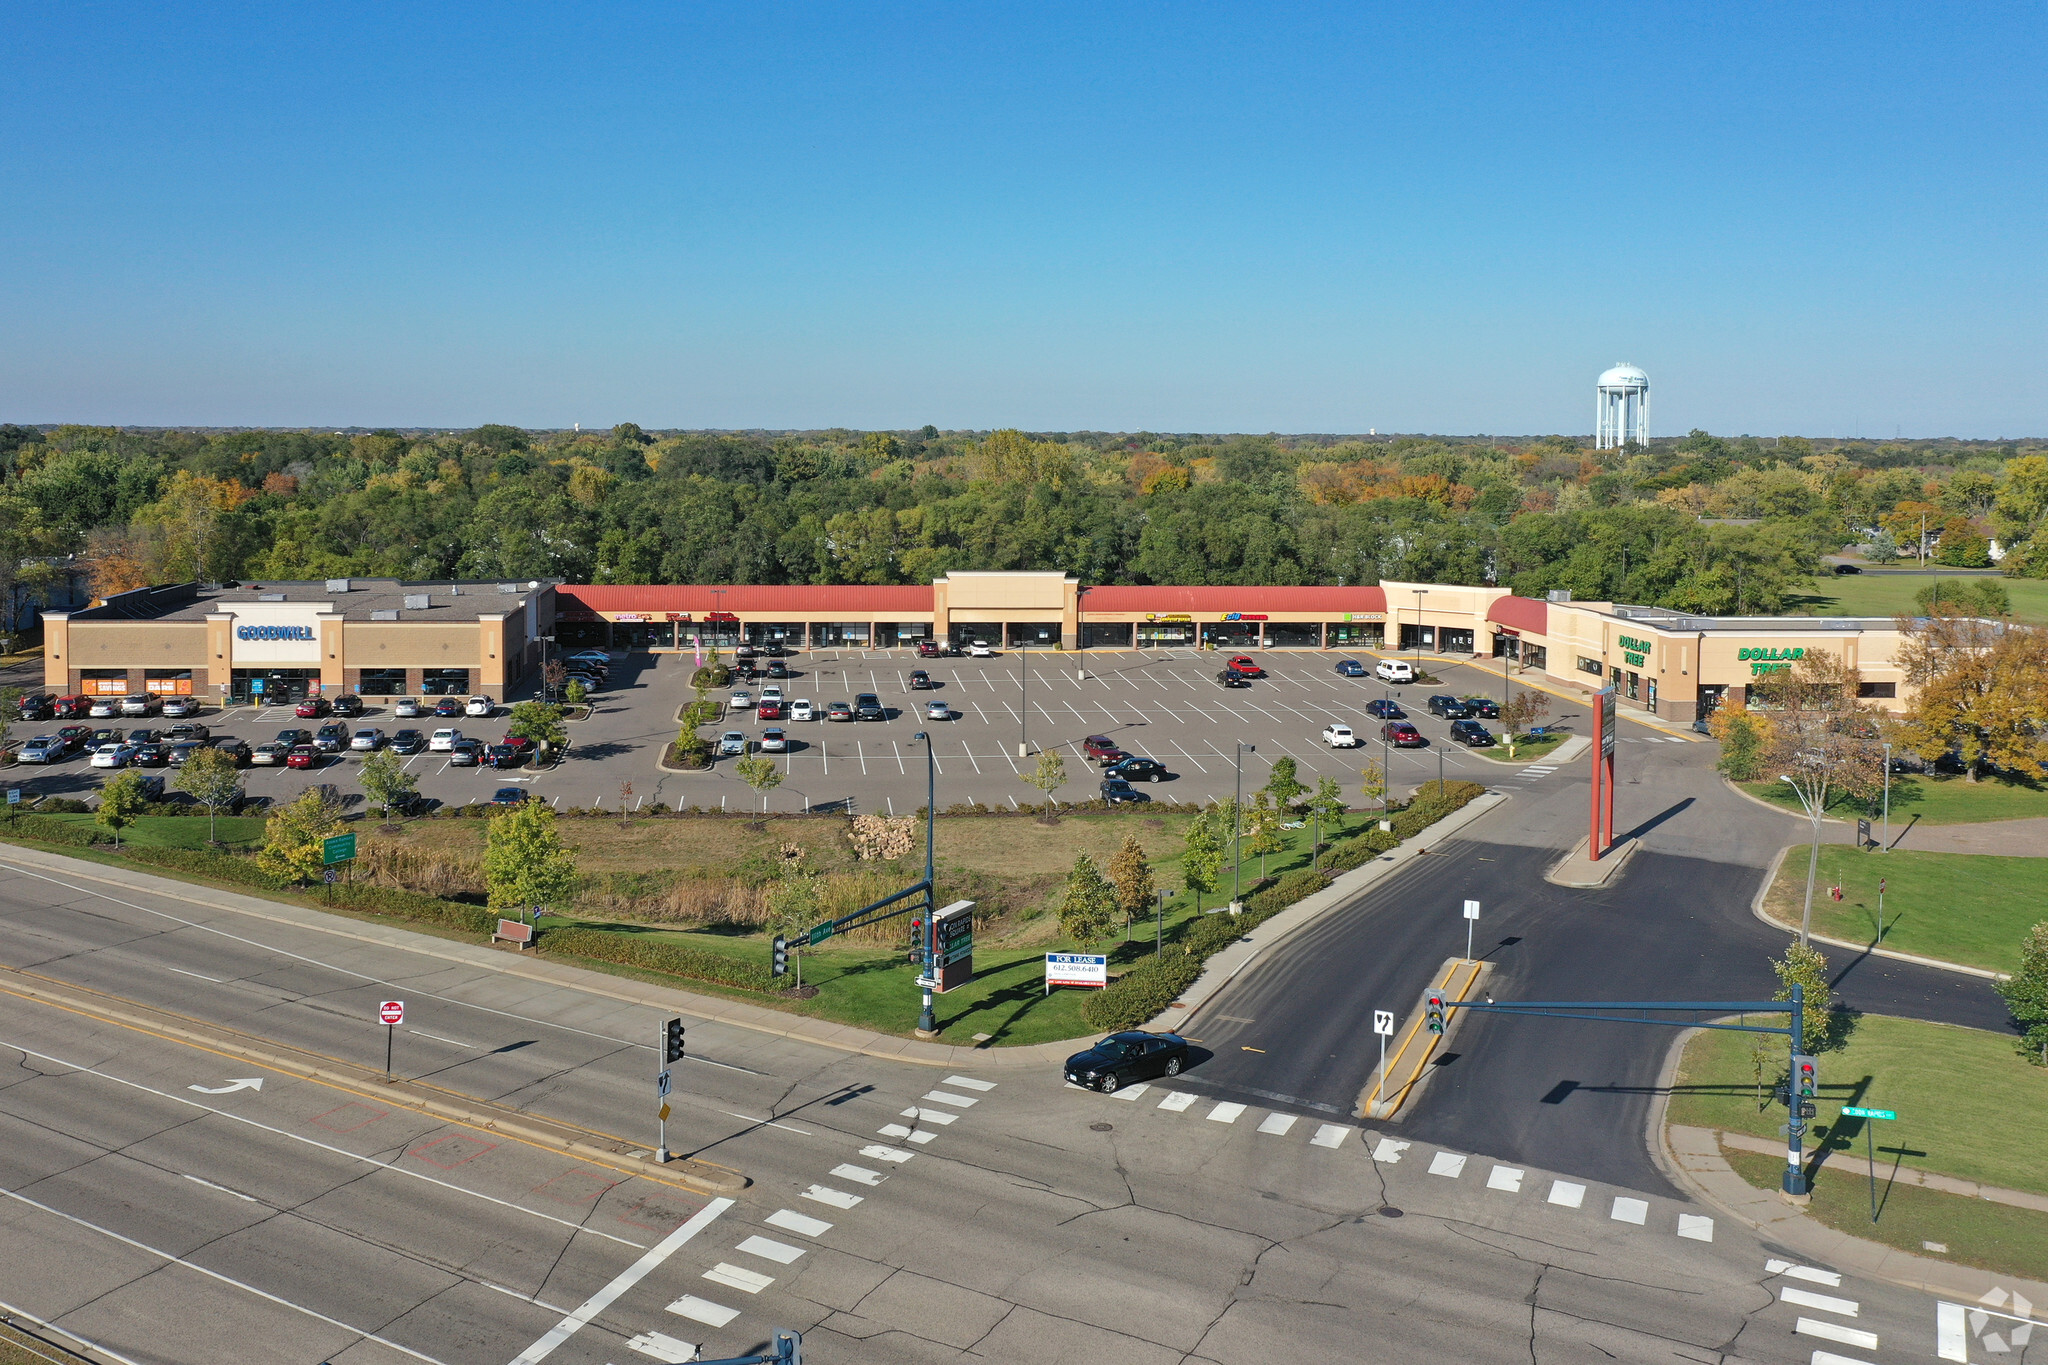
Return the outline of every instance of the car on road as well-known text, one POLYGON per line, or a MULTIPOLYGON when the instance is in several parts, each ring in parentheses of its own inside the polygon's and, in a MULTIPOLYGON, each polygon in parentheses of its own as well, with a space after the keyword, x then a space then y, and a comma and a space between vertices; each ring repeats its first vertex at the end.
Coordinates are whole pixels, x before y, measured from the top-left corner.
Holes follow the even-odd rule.
POLYGON ((1498 719, 1500 712, 1499 703, 1488 698, 1474 696, 1461 698, 1466 707, 1468 716, 1489 719, 1498 719))
POLYGON ((331 709, 329 703, 322 697, 316 695, 305 698, 296 705, 294 713, 297 718, 306 719, 316 719, 326 716, 331 709))
POLYGON ((54 717, 55 695, 46 693, 29 693, 22 696, 18 703, 18 717, 26 723, 54 717))
POLYGON ((313 745, 300 745, 291 747, 286 756, 285 765, 291 769, 313 769, 319 766, 322 760, 322 754, 318 747, 313 745))
POLYGON ((426 746, 426 738, 420 730, 411 728, 397 730, 391 737, 388 745, 392 751, 401 755, 410 755, 420 753, 426 746))
POLYGON ((55 718, 65 719, 85 716, 89 707, 88 699, 79 695, 58 696, 53 705, 55 718))
POLYGON ((1109 804, 1129 803, 1149 801, 1149 796, 1134 789, 1128 781, 1120 778, 1105 778, 1099 784, 1099 798, 1109 804))
POLYGON ((462 715, 463 705, 459 698, 452 696, 441 696, 436 701, 432 709, 432 714, 438 718, 452 718, 462 715))
POLYGON ((1837 575, 1857 575, 1863 572, 1862 567, 1856 564, 1843 562, 1832 565, 1832 572, 1837 575))
POLYGON ((69 755, 69 747, 65 741, 54 735, 40 735, 32 738, 24 743, 17 752, 18 762, 44 764, 61 760, 69 755))
POLYGON ((1239 655, 1228 660, 1226 668, 1247 677, 1258 678, 1265 676, 1265 670, 1249 656, 1239 655))
POLYGON ((350 718, 360 717, 364 712, 364 704, 360 696, 350 693, 345 693, 334 698, 331 704, 333 714, 339 717, 350 718))
POLYGON ((273 741, 256 746, 252 751, 250 762, 254 766, 275 766, 284 764, 294 746, 285 743, 273 741))
POLYGON ((1452 722, 1450 729, 1450 738, 1469 747, 1476 748, 1490 747, 1495 744, 1495 738, 1478 720, 1460 719, 1452 722))
POLYGON ((238 767, 247 766, 252 762, 253 751, 246 741, 234 736, 218 736, 211 741, 212 747, 229 755, 238 767))
POLYGON ((1366 677, 1367 671, 1363 663, 1357 660, 1347 659, 1338 661, 1335 666, 1335 671, 1342 676, 1351 677, 1366 677))
POLYGON ((211 738, 210 729, 206 725, 188 721, 169 727, 162 737, 171 743, 180 743, 190 741, 205 741, 211 738))
POLYGON ((734 711, 742 711, 754 709, 755 701, 751 691, 744 689, 737 689, 731 695, 728 702, 728 709, 734 711))
POLYGON ((1358 747, 1362 741, 1349 725, 1334 723, 1325 727, 1321 734, 1322 741, 1331 748, 1349 748, 1358 747))
POLYGON ((854 712, 852 707, 849 703, 842 701, 836 701, 829 704, 826 710, 826 721, 831 722, 851 722, 854 718, 854 712))
POLYGON ((478 766, 481 760, 483 748, 481 741, 465 737, 457 741, 450 751, 448 761, 451 766, 478 766))
POLYGON ((428 746, 430 752, 451 752, 457 744, 464 739, 460 729, 443 727, 432 732, 428 746))
POLYGON ((744 756, 748 750, 748 739, 744 732, 735 730, 725 732, 720 738, 718 749, 719 756, 744 756))
POLYGON ((1179 1075, 1190 1061, 1187 1040, 1179 1035, 1132 1030, 1113 1034, 1088 1050, 1071 1055, 1062 1067, 1067 1082, 1111 1093, 1130 1082, 1179 1075))
POLYGON ((1088 735, 1082 742, 1083 753, 1090 759, 1098 761, 1114 761, 1128 756, 1108 737, 1101 735, 1088 735))
POLYGON ((394 716, 400 718, 418 718, 421 713, 420 701, 409 696, 398 698, 394 705, 393 710, 394 716))
POLYGON ((1380 720, 1405 720, 1408 714, 1396 703, 1388 699, 1374 699, 1366 704, 1364 709, 1368 715, 1380 720))
POLYGON ((1381 728, 1381 736, 1383 740, 1395 747, 1422 747, 1428 742, 1413 724, 1405 721, 1385 723, 1381 728))
POLYGON ((161 714, 167 718, 182 718, 200 714, 203 705, 198 698, 187 695, 175 695, 162 699, 161 714))
POLYGON ((1415 671, 1411 663, 1404 660, 1382 660, 1375 666, 1374 675, 1382 681, 1398 684, 1412 683, 1415 679, 1415 671))
POLYGON ((778 727, 770 727, 764 730, 758 743, 758 749, 762 752, 787 752, 789 743, 786 731, 778 727))
POLYGON ((954 719, 959 713, 952 710, 947 702, 940 700, 932 700, 927 703, 925 709, 926 719, 931 720, 942 721, 954 719))
POLYGON ((120 712, 123 716, 147 716, 155 713, 159 707, 155 697, 147 693, 135 693, 126 695, 121 699, 120 712))
POLYGON ((886 721, 886 712, 877 694, 856 694, 854 705, 855 717, 861 721, 886 721))
POLYGON ((1166 780, 1172 776, 1162 763, 1150 758, 1131 755, 1104 768, 1104 776, 1131 782, 1156 782, 1166 780))
POLYGON ((349 747, 350 737, 347 726, 339 722, 331 722, 318 728, 313 738, 313 744, 324 753, 337 753, 349 747))
POLYGON ((528 756, 526 751, 514 745, 501 743, 488 746, 485 751, 483 759, 484 765, 497 769, 515 768, 524 764, 528 756))
POLYGON ((352 751, 364 752, 375 751, 384 745, 386 738, 384 731, 374 727, 365 727, 355 731, 350 740, 349 747, 352 751))
POLYGON ((1469 713, 1468 709, 1460 699, 1447 694, 1439 694, 1428 697, 1427 708, 1431 714, 1448 719, 1457 719, 1466 718, 1469 713))
POLYGON ((763 697, 756 709, 756 719, 762 721, 780 720, 784 718, 783 713, 783 704, 778 700, 763 697))
POLYGON ((808 722, 814 720, 816 716, 812 702, 808 699, 798 699, 791 703, 790 712, 790 720, 798 722, 808 722))
POLYGON ((87 714, 89 718, 113 718, 120 714, 120 702, 118 698, 107 696, 95 696, 89 703, 87 714))
POLYGON ((908 686, 910 690, 930 690, 933 684, 928 671, 921 669, 911 670, 908 676, 908 686))
POLYGON ((1227 668, 1217 675, 1217 680, 1224 688, 1240 688, 1249 689, 1252 684, 1248 676, 1227 668))
POLYGON ((970 657, 981 658, 991 658, 997 656, 997 652, 992 646, 981 640, 970 641, 967 652, 970 657))
POLYGON ((491 804, 504 807, 510 807, 525 804, 531 797, 525 788, 510 786, 496 788, 492 797, 491 804))
POLYGON ((495 710, 495 704, 492 699, 486 696, 471 696, 464 706, 464 714, 471 717, 489 717, 493 715, 495 710))

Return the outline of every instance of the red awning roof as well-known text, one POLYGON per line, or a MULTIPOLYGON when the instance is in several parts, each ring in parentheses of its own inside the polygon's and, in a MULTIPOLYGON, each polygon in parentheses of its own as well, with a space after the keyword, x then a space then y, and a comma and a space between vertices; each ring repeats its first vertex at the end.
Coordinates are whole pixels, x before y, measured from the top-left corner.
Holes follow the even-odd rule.
POLYGON ((1290 612, 1336 614, 1386 611, 1385 591, 1377 585, 1358 587, 1276 586, 1256 587, 1153 585, 1149 586, 1105 586, 1089 589, 1081 599, 1082 616, 1104 612, 1207 613, 1249 612, 1254 613, 1290 612))
POLYGON ((1488 611, 1488 620, 1526 633, 1547 635, 1547 601, 1511 596, 1506 596, 1495 600, 1488 611))
POLYGON ((686 613, 697 615, 714 611, 741 613, 781 613, 795 620, 810 612, 872 611, 882 619, 895 612, 929 614, 933 609, 933 593, 929 585, 902 586, 741 585, 716 589, 711 585, 576 585, 557 588, 559 607, 597 612, 686 613))

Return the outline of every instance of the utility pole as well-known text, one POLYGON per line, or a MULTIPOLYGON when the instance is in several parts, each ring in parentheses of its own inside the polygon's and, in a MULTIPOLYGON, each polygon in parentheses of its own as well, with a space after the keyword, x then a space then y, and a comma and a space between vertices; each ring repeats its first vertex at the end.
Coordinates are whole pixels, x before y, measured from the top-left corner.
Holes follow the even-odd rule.
POLYGON ((916 732, 912 740, 924 742, 927 753, 928 792, 927 803, 927 843, 924 882, 925 886, 924 938, 923 948, 924 966, 922 1010, 917 1028, 920 1034, 928 1036, 937 1034, 933 999, 936 899, 933 884, 935 861, 935 765, 934 746, 928 732, 916 732))
POLYGON ((1020 736, 1018 746, 1018 758, 1027 757, 1029 752, 1027 735, 1028 719, 1028 665, 1027 650, 1024 644, 1020 642, 1018 649, 1020 672, 1020 736))
POLYGON ((1242 757, 1245 752, 1256 752, 1256 745, 1239 742, 1235 747, 1234 763, 1235 767, 1235 790, 1233 814, 1233 894, 1231 907, 1233 914, 1241 909, 1241 865, 1242 757))
POLYGON ((1881 851, 1889 852, 1889 780, 1891 772, 1891 742, 1886 742, 1883 746, 1884 769, 1883 778, 1883 830, 1881 851))

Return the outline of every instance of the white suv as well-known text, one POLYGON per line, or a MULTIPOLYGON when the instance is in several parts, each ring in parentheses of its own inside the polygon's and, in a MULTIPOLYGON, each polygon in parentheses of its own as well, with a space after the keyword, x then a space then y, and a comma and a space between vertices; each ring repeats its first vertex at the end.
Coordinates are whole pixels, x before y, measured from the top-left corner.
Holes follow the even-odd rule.
POLYGON ((1333 748, 1349 748, 1359 746, 1360 741, 1357 735, 1348 725, 1334 723, 1325 727, 1321 736, 1324 743, 1333 748))
POLYGON ((493 700, 487 696, 471 696, 465 706, 465 715, 473 717, 488 717, 493 714, 495 707, 493 700))
POLYGON ((784 697, 783 688, 778 685, 771 684, 763 687, 757 704, 768 704, 772 703, 778 706, 783 704, 784 697))
POLYGON ((1380 660, 1375 669, 1375 674, 1380 680, 1391 683, 1412 683, 1415 679, 1414 667, 1406 660, 1380 660))

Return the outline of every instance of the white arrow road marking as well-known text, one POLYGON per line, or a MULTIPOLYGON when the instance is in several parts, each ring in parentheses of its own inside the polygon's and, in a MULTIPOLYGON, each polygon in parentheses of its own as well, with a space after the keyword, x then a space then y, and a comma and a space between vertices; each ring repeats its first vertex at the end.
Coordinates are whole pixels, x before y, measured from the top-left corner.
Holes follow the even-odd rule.
POLYGON ((261 1090, 263 1083, 262 1078, 231 1079, 225 1086, 215 1088, 193 1085, 187 1086, 189 1090, 199 1093, 214 1095, 222 1095, 245 1089, 261 1090))
POLYGON ((661 1264, 678 1249, 735 1204, 731 1198, 716 1198, 657 1244, 517 1357, 511 1365, 537 1365, 559 1346, 661 1264))

